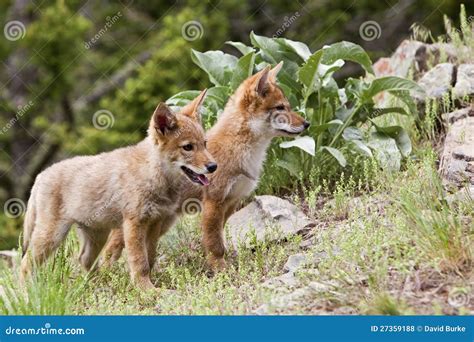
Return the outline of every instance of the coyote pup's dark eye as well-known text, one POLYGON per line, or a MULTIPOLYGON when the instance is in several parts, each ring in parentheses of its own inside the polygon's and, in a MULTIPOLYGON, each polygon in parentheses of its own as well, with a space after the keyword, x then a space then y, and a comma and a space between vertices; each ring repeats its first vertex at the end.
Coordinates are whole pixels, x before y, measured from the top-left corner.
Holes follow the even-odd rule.
POLYGON ((193 150, 193 145, 191 144, 187 144, 181 147, 186 151, 190 151, 193 150))
POLYGON ((278 105, 280 106, 276 106, 275 109, 279 111, 281 111, 285 109, 285 106, 283 105, 278 105))

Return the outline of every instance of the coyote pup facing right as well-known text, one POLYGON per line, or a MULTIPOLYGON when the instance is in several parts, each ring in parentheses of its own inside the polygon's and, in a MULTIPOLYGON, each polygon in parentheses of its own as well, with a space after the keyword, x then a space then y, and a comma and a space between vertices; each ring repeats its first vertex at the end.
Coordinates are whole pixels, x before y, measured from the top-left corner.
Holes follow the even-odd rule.
POLYGON ((217 165, 205 146, 205 135, 198 111, 207 91, 203 91, 197 98, 175 115, 163 102, 157 107, 150 122, 147 138, 136 145, 93 156, 77 157, 57 163, 39 174, 31 191, 24 226, 23 258, 21 268, 23 278, 31 271, 32 265, 41 263, 54 251, 65 238, 72 224, 77 224, 82 243, 80 262, 87 271, 91 268, 103 247, 112 228, 122 227, 132 278, 135 284, 143 289, 155 289, 149 275, 156 256, 156 247, 159 237, 165 233, 175 220, 179 196, 179 186, 185 174, 192 182, 202 185, 210 184, 205 174, 215 172, 217 165))

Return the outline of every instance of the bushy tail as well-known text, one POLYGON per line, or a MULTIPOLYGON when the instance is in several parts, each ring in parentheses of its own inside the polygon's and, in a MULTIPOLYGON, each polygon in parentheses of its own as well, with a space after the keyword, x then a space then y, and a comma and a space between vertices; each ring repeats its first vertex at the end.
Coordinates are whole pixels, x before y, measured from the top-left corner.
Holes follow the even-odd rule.
POLYGON ((36 183, 32 189, 30 197, 28 203, 24 221, 23 234, 23 238, 22 253, 24 257, 28 249, 30 240, 33 232, 36 219, 36 183))

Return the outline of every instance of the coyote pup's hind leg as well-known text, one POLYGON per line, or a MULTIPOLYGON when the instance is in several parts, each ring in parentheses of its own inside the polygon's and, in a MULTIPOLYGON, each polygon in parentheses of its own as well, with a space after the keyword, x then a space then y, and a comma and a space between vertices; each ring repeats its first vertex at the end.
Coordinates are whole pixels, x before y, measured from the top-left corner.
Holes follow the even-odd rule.
POLYGON ((111 230, 105 229, 97 230, 85 228, 79 228, 77 231, 79 236, 81 240, 81 252, 80 250, 79 260, 81 264, 86 271, 90 271, 98 257, 106 242, 109 234, 111 230))
POLYGON ((21 275, 23 279, 30 274, 32 267, 41 265, 57 248, 66 237, 71 227, 72 222, 44 212, 38 212, 37 220, 29 242, 28 252, 26 250, 21 263, 21 275))
POLYGON ((125 246, 124 242, 123 229, 112 229, 108 240, 105 247, 103 255, 103 261, 102 266, 109 267, 117 261, 120 257, 125 246))

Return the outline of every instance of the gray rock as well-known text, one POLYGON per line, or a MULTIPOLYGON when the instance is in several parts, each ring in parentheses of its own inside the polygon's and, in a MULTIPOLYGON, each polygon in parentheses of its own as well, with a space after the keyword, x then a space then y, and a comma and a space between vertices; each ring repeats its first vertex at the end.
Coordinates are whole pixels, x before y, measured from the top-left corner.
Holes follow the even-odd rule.
POLYGON ((470 115, 474 115, 474 113, 470 113, 470 112, 469 108, 462 108, 449 113, 442 114, 443 120, 449 124, 452 124, 457 121, 463 119, 467 118, 470 115))
POLYGON ((390 58, 382 58, 377 61, 374 65, 374 72, 377 77, 386 76, 395 76, 406 77, 408 74, 411 67, 414 66, 417 60, 417 51, 422 47, 427 45, 421 42, 409 40, 404 40, 398 47, 390 58))
POLYGON ((474 64, 462 64, 458 67, 456 83, 453 92, 455 96, 460 97, 474 95, 474 64))
POLYGON ((331 281, 323 283, 321 282, 313 281, 306 286, 298 288, 289 293, 277 295, 271 298, 269 302, 262 305, 254 311, 255 314, 262 315, 270 314, 276 311, 281 311, 285 309, 299 309, 311 304, 314 301, 307 301, 316 295, 330 291, 335 289, 339 286, 337 282, 331 281))
MULTIPOLYGON (((315 252, 313 255, 312 265, 319 265, 319 263, 329 258, 329 256, 327 252, 325 251, 321 251, 319 252, 315 252)), ((332 253, 334 255, 336 255, 340 254, 338 247, 334 247, 332 253)))
POLYGON ((7 250, 3 251, 0 251, 0 260, 4 260, 7 264, 9 267, 13 267, 15 264, 17 260, 18 256, 18 252, 14 250, 7 250))
POLYGON ((241 244, 248 247, 252 246, 252 238, 255 237, 259 241, 276 241, 304 231, 305 227, 311 223, 305 214, 294 205, 287 201, 277 197, 264 195, 266 196, 257 196, 253 202, 235 213, 229 219, 227 225, 231 238, 232 245, 236 248, 241 244))
MULTIPOLYGON (((408 77, 412 70, 414 79, 422 78, 429 91, 428 96, 437 98, 450 89, 452 85, 454 68, 453 65, 457 62, 458 48, 451 44, 443 43, 428 44, 411 40, 404 40, 390 58, 380 58, 373 66, 376 77, 391 76, 408 77), (447 69, 451 68, 451 73, 447 70, 443 70, 443 76, 439 75, 437 70, 433 72, 430 70, 432 65, 442 65, 437 69, 447 69), (450 62, 439 64, 441 60, 450 62), (450 66, 445 66, 442 64, 450 64, 450 66), (444 82, 439 83, 440 79, 444 82)), ((380 92, 374 99, 378 106, 382 107, 386 107, 390 105, 390 96, 385 92, 380 92)), ((422 94, 413 94, 421 104, 426 97, 422 94)))
MULTIPOLYGON (((374 72, 376 77, 389 76, 407 77, 411 68, 417 66, 417 51, 426 45, 421 42, 409 40, 404 40, 390 58, 380 58, 373 66, 374 72)), ((389 106, 389 100, 390 96, 385 92, 381 92, 374 99, 378 106, 383 107, 389 106)))
POLYGON ((426 97, 431 98, 435 98, 439 99, 445 94, 449 92, 453 85, 453 81, 454 65, 450 63, 442 63, 437 65, 426 73, 417 83, 425 90, 426 94, 413 93, 413 96, 420 101, 424 101, 426 97))
POLYGON ((300 283, 300 282, 293 272, 289 272, 279 276, 266 280, 262 285, 267 288, 272 289, 281 289, 292 288, 297 287, 300 283))
POLYGON ((333 287, 330 285, 315 281, 313 281, 309 283, 308 286, 312 291, 319 293, 321 293, 329 291, 333 287))
POLYGON ((292 292, 288 294, 272 298, 269 304, 270 307, 281 308, 292 308, 297 307, 301 305, 305 298, 309 297, 314 291, 309 287, 302 287, 304 288, 299 288, 292 292))
POLYGON ((420 74, 427 72, 432 66, 440 63, 440 61, 447 61, 451 63, 455 64, 457 60, 457 56, 458 52, 456 47, 451 44, 447 43, 435 43, 433 44, 424 44, 417 49, 416 54, 416 71, 420 74))
POLYGON ((292 255, 290 256, 284 266, 284 271, 293 273, 297 270, 304 266, 307 262, 306 257, 303 253, 297 253, 299 254, 292 255))
POLYGON ((453 204, 457 202, 466 202, 473 201, 474 199, 474 185, 469 186, 471 187, 465 187, 453 194, 446 196, 446 199, 448 203, 453 204))
POLYGON ((474 104, 471 107, 460 110, 455 114, 448 114, 447 117, 455 118, 451 124, 449 124, 448 129, 444 143, 443 151, 441 156, 440 171, 445 181, 453 183, 458 186, 462 186, 467 180, 470 184, 474 184, 474 104))
POLYGON ((470 138, 466 145, 464 145, 456 147, 453 152, 453 156, 457 159, 463 160, 468 162, 473 161, 474 161, 474 142, 470 138))
POLYGON ((314 237, 310 237, 310 238, 303 240, 299 245, 301 249, 308 249, 315 244, 316 238, 314 237))

